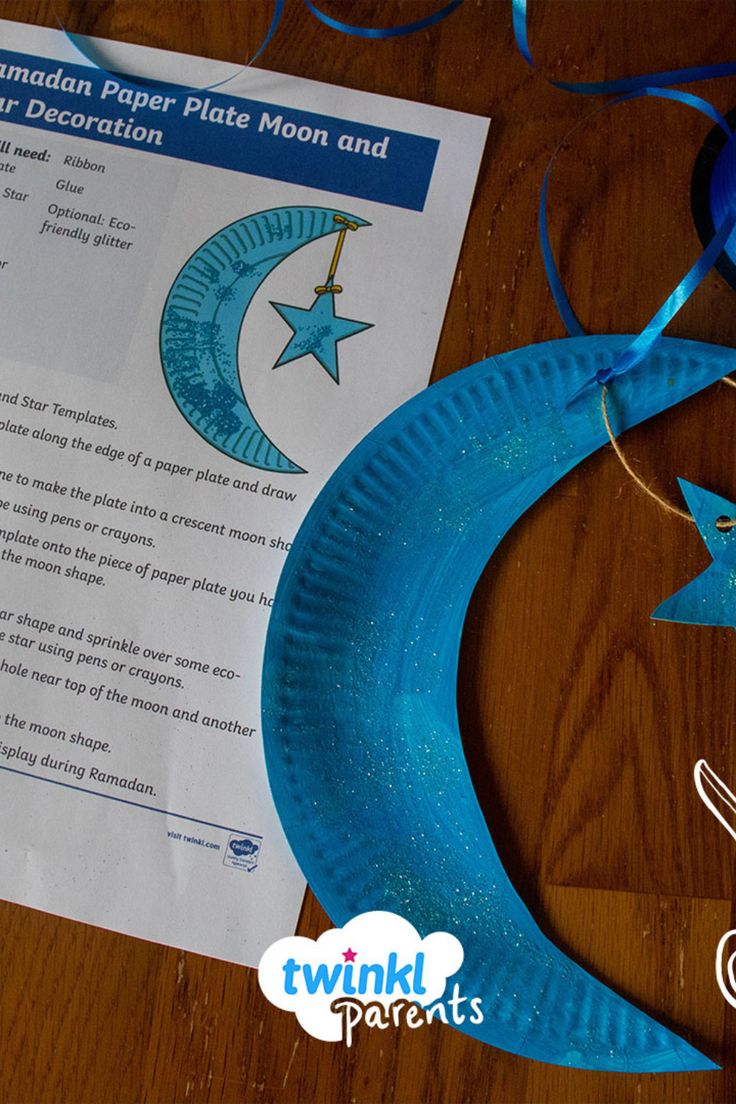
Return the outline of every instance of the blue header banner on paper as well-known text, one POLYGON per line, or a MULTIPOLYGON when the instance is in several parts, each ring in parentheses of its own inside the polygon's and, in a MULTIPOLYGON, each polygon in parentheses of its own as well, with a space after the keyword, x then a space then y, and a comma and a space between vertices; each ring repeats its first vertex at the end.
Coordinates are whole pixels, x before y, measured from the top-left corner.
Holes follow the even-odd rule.
POLYGON ((153 83, 65 62, 0 49, 0 120, 228 169, 421 212, 424 206, 440 141, 435 139, 210 91, 195 91, 158 81, 153 83))

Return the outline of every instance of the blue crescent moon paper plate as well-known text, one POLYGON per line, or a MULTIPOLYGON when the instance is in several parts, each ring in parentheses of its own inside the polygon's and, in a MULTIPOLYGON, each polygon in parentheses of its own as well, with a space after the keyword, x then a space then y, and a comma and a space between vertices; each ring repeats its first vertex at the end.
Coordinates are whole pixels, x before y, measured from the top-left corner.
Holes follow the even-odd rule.
MULTIPOLYGON (((459 1029, 504 1050, 559 1065, 593 1069, 645 1072, 718 1068, 700 1052, 592 977, 544 937, 501 866, 471 782, 462 746, 456 704, 459 647, 467 608, 478 578, 505 533, 542 494, 607 440, 597 386, 585 387, 633 338, 625 336, 597 336, 544 343, 485 360, 434 385, 399 408, 359 443, 334 474, 310 510, 287 557, 270 618, 263 678, 263 731, 270 786, 286 835, 309 884, 336 926, 369 909, 395 911, 424 933, 441 929, 457 935, 465 950, 464 964, 453 978, 464 995, 482 997, 483 1024, 464 1023, 459 1029)), ((678 403, 736 367, 734 351, 680 339, 664 339, 644 364, 616 380, 610 391, 611 422, 616 433, 678 403)))

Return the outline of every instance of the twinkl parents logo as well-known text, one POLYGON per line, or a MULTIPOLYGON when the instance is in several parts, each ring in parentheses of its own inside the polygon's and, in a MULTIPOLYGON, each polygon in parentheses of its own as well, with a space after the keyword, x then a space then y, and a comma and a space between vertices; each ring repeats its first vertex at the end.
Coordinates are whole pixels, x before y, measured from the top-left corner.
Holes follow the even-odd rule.
POLYGON ((265 996, 277 1007, 294 1013, 302 1027, 312 1036, 325 1041, 344 1041, 350 1047, 355 1027, 363 1021, 367 1027, 387 1028, 404 1022, 414 1029, 436 1018, 446 1023, 484 1022, 480 999, 462 996, 456 983, 450 1000, 442 1001, 448 979, 460 968, 465 953, 457 937, 445 932, 434 932, 422 939, 414 927, 404 918, 389 912, 378 911, 361 914, 340 929, 331 929, 315 940, 302 937, 290 937, 279 940, 266 950, 259 963, 259 984, 265 996))

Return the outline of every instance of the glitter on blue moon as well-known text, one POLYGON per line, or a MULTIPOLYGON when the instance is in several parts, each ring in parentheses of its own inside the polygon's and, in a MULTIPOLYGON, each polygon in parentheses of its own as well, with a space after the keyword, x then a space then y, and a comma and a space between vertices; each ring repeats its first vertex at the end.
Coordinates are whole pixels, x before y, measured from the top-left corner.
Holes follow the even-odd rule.
MULTIPOLYGON (((706 1056, 594 978, 544 936, 503 870, 471 783, 458 726, 456 698, 460 641, 467 607, 478 578, 507 531, 558 480, 607 442, 598 386, 582 386, 612 364, 631 336, 571 338, 524 348, 481 362, 434 385, 396 410, 355 448, 326 485, 297 535, 280 580, 269 625, 263 676, 263 724, 266 760, 273 797, 292 850, 319 901, 338 927, 365 910, 390 910, 407 918, 422 934, 441 929, 457 935, 466 951, 463 965, 453 979, 465 995, 482 997, 484 1023, 459 1025, 459 1030, 507 1051, 562 1066, 636 1072, 716 1069, 706 1056)), ((617 435, 711 384, 733 368, 734 350, 676 339, 663 339, 644 363, 614 381, 610 390, 612 426, 617 435)))
POLYGON ((657 620, 692 624, 736 627, 736 527, 719 528, 720 521, 731 522, 736 516, 736 505, 721 497, 681 479, 679 482, 688 507, 713 561, 704 572, 658 606, 651 616, 657 620))

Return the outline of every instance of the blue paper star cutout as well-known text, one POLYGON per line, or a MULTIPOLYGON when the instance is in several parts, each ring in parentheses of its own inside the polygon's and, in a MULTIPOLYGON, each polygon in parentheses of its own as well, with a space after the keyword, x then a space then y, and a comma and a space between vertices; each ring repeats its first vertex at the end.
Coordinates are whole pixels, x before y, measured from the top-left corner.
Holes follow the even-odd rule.
POLYGON ((339 370, 337 350, 337 343, 364 330, 371 328, 372 324, 340 317, 335 314, 335 294, 328 292, 317 296, 311 307, 307 309, 276 303, 271 304, 294 332, 292 337, 273 368, 312 354, 330 376, 339 384, 339 370))
POLYGON ((691 624, 736 627, 736 528, 721 531, 716 524, 719 518, 736 518, 736 505, 721 497, 683 480, 679 481, 685 500, 713 561, 703 573, 658 606, 651 616, 655 619, 691 624))

